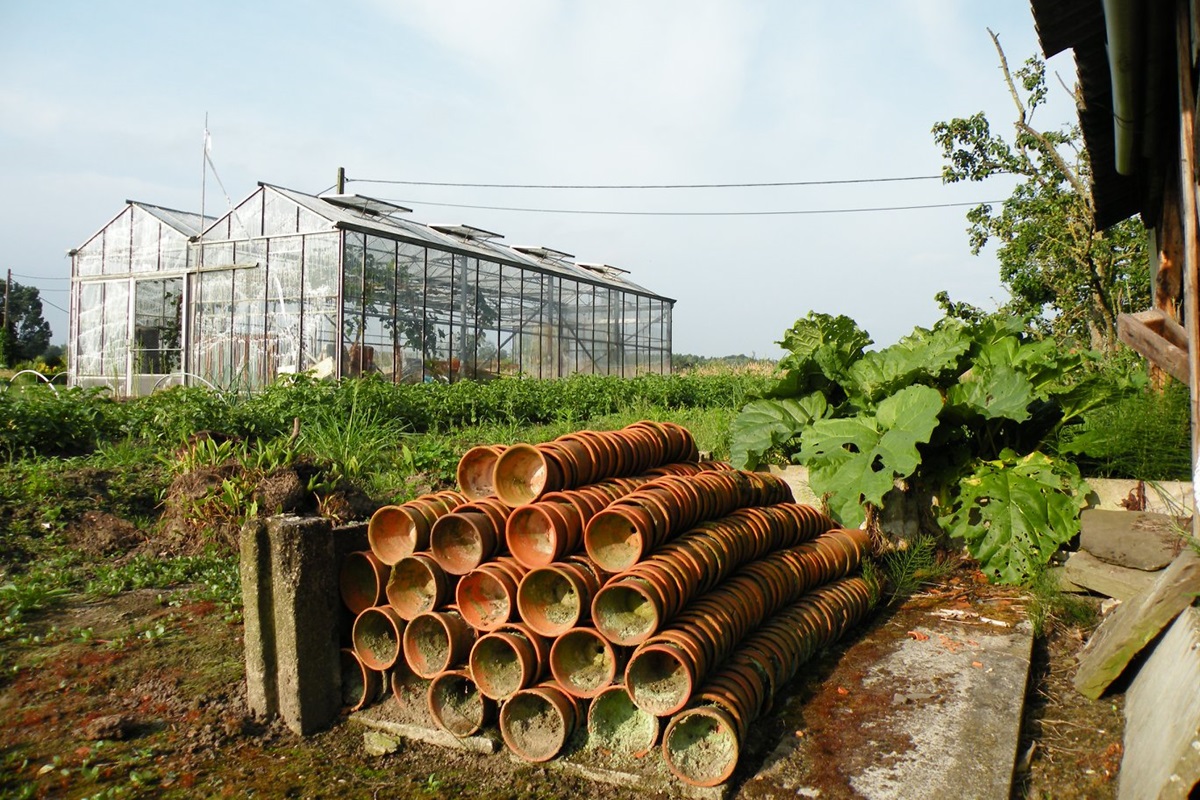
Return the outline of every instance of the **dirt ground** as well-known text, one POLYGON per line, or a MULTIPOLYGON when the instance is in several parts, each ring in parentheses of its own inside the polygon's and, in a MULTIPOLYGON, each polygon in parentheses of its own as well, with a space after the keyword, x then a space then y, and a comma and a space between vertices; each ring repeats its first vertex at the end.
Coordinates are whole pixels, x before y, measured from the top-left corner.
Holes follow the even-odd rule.
MULTIPOLYGON (((188 602, 186 588, 169 591, 132 591, 102 602, 70 602, 35 622, 40 639, 17 643, 10 655, 15 668, 0 681, 0 797, 375 797, 450 798, 469 793, 480 798, 550 798, 585 795, 608 799, 646 797, 648 793, 595 784, 516 761, 506 755, 483 756, 406 742, 397 753, 379 757, 365 755, 361 727, 344 721, 318 736, 303 740, 279 726, 262 724, 244 713, 241 623, 210 603, 188 602)), ((1021 762, 1014 798, 1107 798, 1115 796, 1115 777, 1121 758, 1122 719, 1120 693, 1095 703, 1077 694, 1070 685, 1074 656, 1088 632, 1054 625, 1037 645, 1025 712, 1021 762)), ((833 647, 790 691, 797 696, 820 693, 819 679, 840 651, 833 647)), ((734 797, 754 797, 746 767, 733 776, 734 797)), ((779 735, 766 725, 759 735, 779 735)))

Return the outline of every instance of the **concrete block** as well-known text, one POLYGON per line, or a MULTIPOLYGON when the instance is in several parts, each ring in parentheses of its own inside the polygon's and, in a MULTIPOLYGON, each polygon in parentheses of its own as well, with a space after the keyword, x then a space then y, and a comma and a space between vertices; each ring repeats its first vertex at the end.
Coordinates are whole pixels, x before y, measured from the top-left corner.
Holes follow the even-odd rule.
POLYGON ((335 543, 328 520, 279 515, 262 522, 250 523, 242 532, 240 568, 246 620, 245 635, 248 700, 251 712, 268 717, 278 715, 294 731, 304 736, 328 725, 337 715, 341 705, 338 645, 339 600, 335 543))
POLYGON ((1129 663, 1175 616, 1192 603, 1200 589, 1200 557, 1192 549, 1185 549, 1170 566, 1158 573, 1154 584, 1149 590, 1122 603, 1098 628, 1081 652, 1074 684, 1078 691, 1093 699, 1098 698, 1111 683, 1119 677, 1129 663))
POLYGON ((1186 798, 1200 781, 1200 609, 1189 607, 1180 614, 1140 669, 1126 696, 1125 710, 1126 722, 1124 749, 1117 796, 1119 800, 1165 800, 1169 798, 1186 798))
POLYGON ((1118 511, 1098 509, 1085 509, 1081 515, 1081 529, 1080 548, 1109 563, 1141 570, 1152 571, 1164 568, 1177 556, 1185 544, 1185 538, 1191 531, 1191 519, 1143 511, 1118 511))
MULTIPOLYGON (((1106 562, 1085 551, 1081 550, 1070 554, 1063 568, 1063 577, 1068 583, 1096 593, 1126 601, 1149 590, 1156 578, 1155 573, 1120 566, 1106 562)), ((1065 591, 1071 591, 1064 586, 1059 585, 1065 591)))
POLYGON ((1141 504, 1140 510, 1176 516, 1193 514, 1195 506, 1192 482, 1171 481, 1151 482, 1128 479, 1089 478, 1085 479, 1092 491, 1088 498, 1090 508, 1114 510, 1129 510, 1131 500, 1135 508, 1141 504))

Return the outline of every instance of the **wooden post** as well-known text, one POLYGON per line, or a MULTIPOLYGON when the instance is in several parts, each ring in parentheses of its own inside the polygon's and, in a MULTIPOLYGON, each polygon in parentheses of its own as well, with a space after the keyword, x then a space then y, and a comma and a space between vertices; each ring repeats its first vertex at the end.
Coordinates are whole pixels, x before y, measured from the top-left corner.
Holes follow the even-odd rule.
MULTIPOLYGON (((1176 27, 1180 150, 1179 177, 1183 242, 1184 304, 1184 322, 1188 343, 1192 467, 1193 471, 1193 500, 1197 500, 1200 484, 1200 369, 1200 287, 1196 272, 1200 264, 1200 223, 1197 212, 1194 127, 1196 98, 1192 78, 1189 2, 1181 0, 1177 5, 1177 20, 1176 27)), ((1200 535, 1200 514, 1193 515, 1193 535, 1200 535)))
POLYGON ((345 171, 344 167, 339 167, 337 171, 336 189, 336 193, 340 195, 345 193, 345 171))

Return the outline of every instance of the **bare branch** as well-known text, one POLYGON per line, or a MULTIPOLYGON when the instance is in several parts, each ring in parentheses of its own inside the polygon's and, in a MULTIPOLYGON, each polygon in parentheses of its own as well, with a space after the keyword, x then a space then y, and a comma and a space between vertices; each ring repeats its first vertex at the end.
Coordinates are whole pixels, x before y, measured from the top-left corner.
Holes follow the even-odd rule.
POLYGON ((1027 121, 1027 113, 1014 81, 1004 52, 997 34, 989 28, 988 32, 998 53, 1002 70, 1011 95, 1018 112, 1018 119, 1014 124, 1017 129, 1030 135, 1042 145, 1043 154, 1053 160, 1076 192, 1084 199, 1090 214, 1092 211, 1092 200, 1089 192, 1074 170, 1065 161, 1054 146, 1046 138, 1043 133, 1030 126, 1027 121))

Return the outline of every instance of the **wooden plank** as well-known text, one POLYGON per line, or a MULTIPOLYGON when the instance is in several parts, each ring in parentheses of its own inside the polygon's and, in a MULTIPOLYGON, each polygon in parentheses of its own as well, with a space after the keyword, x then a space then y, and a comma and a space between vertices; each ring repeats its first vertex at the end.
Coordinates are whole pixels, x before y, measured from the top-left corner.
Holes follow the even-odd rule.
POLYGON ((1158 643, 1133 682, 1126 696, 1124 750, 1119 777, 1118 800, 1157 800, 1161 798, 1185 798, 1200 779, 1200 720, 1200 608, 1186 608, 1158 643))
POLYGON ((1188 355, 1184 330, 1157 308, 1137 314, 1119 314, 1118 319, 1118 336, 1121 341, 1180 382, 1188 384, 1189 380, 1188 355), (1172 338, 1182 336, 1185 345, 1182 349, 1172 338), (1171 325, 1169 337, 1163 333, 1168 330, 1167 322, 1171 325))
POLYGON ((1078 669, 1074 678, 1074 684, 1079 693, 1096 700, 1149 642, 1185 608, 1189 606, 1200 589, 1200 557, 1192 549, 1186 549, 1168 568, 1159 572, 1150 590, 1123 602, 1101 624, 1080 653, 1078 669))

